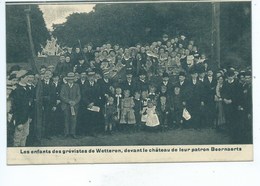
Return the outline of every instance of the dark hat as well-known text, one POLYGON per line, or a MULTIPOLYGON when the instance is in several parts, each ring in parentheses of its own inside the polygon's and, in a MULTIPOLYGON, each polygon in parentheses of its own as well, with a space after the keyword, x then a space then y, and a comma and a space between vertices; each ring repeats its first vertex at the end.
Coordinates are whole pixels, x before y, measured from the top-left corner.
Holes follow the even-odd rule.
POLYGON ((139 73, 139 77, 141 75, 146 75, 146 71, 145 70, 141 70, 139 73))
POLYGON ((189 71, 190 74, 193 74, 198 73, 197 69, 194 67, 192 67, 189 71))
POLYGON ((245 71, 240 71, 238 75, 239 79, 240 77, 241 76, 245 76, 245 71))
POLYGON ((174 90, 176 88, 180 88, 180 85, 176 84, 174 86, 174 90))
POLYGON ((52 77, 58 77, 60 75, 56 72, 54 72, 52 77))
POLYGON ((31 70, 30 70, 26 73, 27 77, 29 75, 35 75, 35 73, 31 70))
POLYGON ((179 72, 179 75, 177 76, 182 76, 186 77, 186 73, 183 71, 179 72))
POLYGON ((14 71, 18 71, 22 69, 21 68, 19 65, 14 65, 10 68, 10 72, 14 71))
POLYGON ((132 69, 126 69, 126 75, 127 75, 131 74, 132 76, 133 71, 132 73, 132 69))
POLYGON ((78 60, 85 60, 83 55, 79 55, 78 60))
POLYGON ((226 73, 227 78, 228 77, 231 77, 235 75, 234 71, 232 70, 228 70, 226 73))
POLYGON ((251 74, 252 76, 251 71, 246 71, 244 75, 245 76, 251 76, 251 74))
POLYGON ((213 70, 210 66, 209 68, 208 66, 207 71, 213 71, 213 70))
POLYGON ((166 72, 164 72, 162 76, 163 77, 169 77, 169 74, 166 72))
POLYGON ((17 75, 15 74, 11 74, 8 79, 9 80, 11 80, 17 78, 17 75))
POLYGON ((94 68, 93 71, 95 74, 102 74, 103 73, 101 69, 99 68, 94 68))
POLYGON ((201 65, 197 65, 196 69, 198 73, 205 73, 205 68, 203 64, 199 64, 201 65))
POLYGON ((41 64, 40 69, 44 68, 48 68, 44 65, 42 65, 41 64))
POLYGON ((100 52, 97 50, 96 49, 93 53, 93 54, 98 53, 100 52))

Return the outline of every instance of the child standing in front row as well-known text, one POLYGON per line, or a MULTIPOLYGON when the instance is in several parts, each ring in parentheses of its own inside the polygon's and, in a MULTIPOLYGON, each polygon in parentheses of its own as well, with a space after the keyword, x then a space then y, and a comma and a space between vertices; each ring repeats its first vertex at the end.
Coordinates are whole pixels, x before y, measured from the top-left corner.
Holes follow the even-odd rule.
POLYGON ((115 122, 115 126, 114 124, 116 130, 119 130, 120 126, 119 122, 120 118, 121 110, 120 111, 121 107, 122 95, 122 90, 119 86, 115 86, 115 90, 114 101, 116 106, 117 112, 117 121, 115 122))
POLYGON ((160 124, 158 115, 156 111, 156 107, 154 102, 150 99, 148 99, 147 103, 147 107, 144 111, 144 112, 147 116, 146 117, 146 122, 145 124, 148 130, 151 131, 155 131, 159 128, 158 127, 160 124))
POLYGON ((124 90, 124 97, 121 102, 121 113, 120 124, 123 128, 123 130, 130 130, 134 128, 131 126, 135 126, 136 122, 134 112, 134 101, 133 97, 130 97, 130 90, 124 90))
POLYGON ((183 99, 180 91, 180 87, 179 86, 175 86, 174 90, 174 94, 171 101, 171 106, 173 109, 173 127, 175 128, 179 128, 179 127, 183 128, 183 120, 182 116, 184 107, 183 103, 183 99))
POLYGON ((117 116, 117 109, 115 104, 114 103, 114 98, 112 97, 108 97, 107 102, 105 106, 104 114, 105 122, 105 134, 110 134, 111 136, 112 132, 113 126, 115 123, 117 119, 116 120, 117 116))
POLYGON ((140 92, 136 91, 138 92, 135 92, 134 97, 134 111, 136 122, 135 131, 140 131, 141 129, 141 113, 140 113, 142 109, 142 105, 140 92))
POLYGON ((168 98, 165 96, 160 96, 158 100, 157 109, 158 109, 159 117, 161 128, 162 131, 166 131, 166 130, 169 126, 167 125, 169 125, 168 121, 169 123, 170 107, 170 106, 168 98))
POLYGON ((142 130, 145 126, 146 121, 147 119, 147 115, 146 111, 147 107, 147 102, 149 94, 148 95, 148 90, 143 90, 141 93, 141 113, 140 111, 141 117, 141 128, 142 130))

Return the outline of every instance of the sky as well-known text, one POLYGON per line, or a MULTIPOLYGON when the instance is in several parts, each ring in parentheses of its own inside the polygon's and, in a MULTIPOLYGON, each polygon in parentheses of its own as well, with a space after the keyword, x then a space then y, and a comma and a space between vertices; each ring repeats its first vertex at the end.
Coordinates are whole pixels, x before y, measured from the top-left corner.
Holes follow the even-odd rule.
POLYGON ((82 4, 78 5, 39 5, 39 8, 42 10, 44 19, 47 27, 50 30, 52 30, 52 26, 53 22, 55 24, 63 23, 66 21, 66 17, 73 13, 87 13, 92 11, 95 4, 82 4))

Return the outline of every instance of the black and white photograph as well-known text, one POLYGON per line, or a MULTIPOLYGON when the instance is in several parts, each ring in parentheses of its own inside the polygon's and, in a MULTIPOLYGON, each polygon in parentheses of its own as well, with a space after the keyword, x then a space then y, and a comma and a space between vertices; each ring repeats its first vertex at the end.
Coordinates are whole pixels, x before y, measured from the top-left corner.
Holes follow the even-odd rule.
MULTIPOLYGON (((30 153, 48 153, 47 148, 51 148, 50 153, 60 153, 54 147, 68 148, 72 151, 76 148, 85 147, 94 148, 95 153, 128 153, 168 152, 167 146, 173 152, 190 152, 219 151, 224 152, 241 151, 242 146, 253 145, 252 64, 251 1, 153 1, 69 2, 6 2, 6 57, 7 149, 28 149, 23 151, 19 150, 20 155, 30 153)), ((155 157, 154 161, 168 161, 155 157)), ((81 149, 76 149, 76 153, 84 153, 81 149)), ((136 162, 127 158, 124 162, 136 162)))

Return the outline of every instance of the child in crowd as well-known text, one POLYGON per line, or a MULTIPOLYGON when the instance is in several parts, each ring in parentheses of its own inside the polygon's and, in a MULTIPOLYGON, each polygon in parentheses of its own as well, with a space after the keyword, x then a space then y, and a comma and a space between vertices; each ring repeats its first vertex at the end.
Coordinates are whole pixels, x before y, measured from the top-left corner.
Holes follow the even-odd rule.
POLYGON ((173 126, 174 128, 178 128, 182 126, 183 122, 182 113, 183 115, 183 107, 184 109, 182 97, 180 93, 180 88, 179 86, 175 86, 174 89, 174 94, 171 101, 171 107, 173 110, 173 126))
POLYGON ((117 111, 117 121, 115 122, 115 126, 118 131, 119 124, 118 122, 120 119, 121 112, 120 112, 122 97, 122 90, 119 86, 115 86, 115 93, 114 98, 117 111))
POLYGON ((146 115, 146 120, 145 124, 148 130, 151 131, 149 130, 153 131, 157 130, 159 125, 160 125, 159 118, 156 111, 156 107, 153 100, 149 99, 147 101, 147 108, 143 110, 143 114, 146 115))
POLYGON ((158 101, 157 110, 158 110, 159 118, 161 126, 162 131, 165 131, 168 127, 168 123, 170 111, 170 105, 168 101, 168 98, 165 96, 160 96, 158 101))
POLYGON ((149 98, 156 101, 158 97, 158 95, 156 91, 156 86, 152 84, 150 85, 149 86, 149 98))
POLYGON ((111 136, 113 127, 114 126, 117 119, 117 109, 115 104, 114 103, 114 98, 112 97, 108 97, 107 102, 105 106, 104 112, 105 124, 105 134, 110 134, 111 136))
POLYGON ((133 127, 136 122, 134 112, 134 101, 133 97, 130 97, 130 91, 126 89, 125 91, 124 89, 124 97, 121 102, 121 113, 120 124, 126 124, 128 125, 124 127, 124 129, 131 128, 128 126, 132 125, 133 127))
POLYGON ((140 92, 136 91, 134 95, 134 111, 136 122, 136 131, 140 131, 141 127, 141 114, 140 114, 142 107, 141 96, 140 92))
POLYGON ((168 96, 167 91, 167 86, 163 85, 162 84, 160 91, 160 96, 164 96, 167 97, 168 96))
POLYGON ((141 94, 141 110, 140 115, 141 113, 141 127, 145 126, 147 116, 145 111, 147 107, 147 102, 149 94, 148 95, 148 90, 143 90, 141 94))

